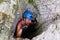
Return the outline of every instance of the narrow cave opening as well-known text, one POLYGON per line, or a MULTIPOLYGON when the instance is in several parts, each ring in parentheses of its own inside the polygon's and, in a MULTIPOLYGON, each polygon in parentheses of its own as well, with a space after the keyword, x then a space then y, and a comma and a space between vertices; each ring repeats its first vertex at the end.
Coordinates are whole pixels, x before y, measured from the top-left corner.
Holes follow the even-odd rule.
MULTIPOLYGON (((36 36, 42 33, 43 32, 42 29, 41 25, 38 21, 37 23, 32 25, 31 23, 28 28, 26 29, 28 30, 24 30, 24 28, 22 34, 21 38, 24 38, 22 39, 26 38, 31 39, 36 36)), ((37 15, 40 17, 40 14, 37 15)), ((15 33, 14 38, 16 35, 15 33)), ((38 20, 40 20, 39 18, 38 20)), ((38 13, 38 12, 37 11, 37 13, 38 13)))
MULTIPOLYGON (((42 26, 38 21, 38 20, 35 21, 38 22, 34 24, 30 24, 28 28, 25 30, 23 29, 22 33, 21 38, 26 39, 24 38, 33 39, 31 38, 35 37, 43 32, 42 27, 42 26)), ((14 38, 18 38, 16 36, 16 33, 14 33, 14 38)), ((15 23, 14 26, 16 26, 15 23)), ((15 32, 17 30, 16 28, 15 32)), ((20 19, 19 18, 19 20, 20 20, 20 19)), ((15 21, 16 23, 16 20, 15 21)))

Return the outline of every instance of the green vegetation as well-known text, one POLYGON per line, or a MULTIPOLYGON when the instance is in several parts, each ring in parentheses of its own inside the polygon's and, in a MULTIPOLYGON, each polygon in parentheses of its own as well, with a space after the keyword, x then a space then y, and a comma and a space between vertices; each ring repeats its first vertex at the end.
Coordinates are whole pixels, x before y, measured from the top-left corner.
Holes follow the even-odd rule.
POLYGON ((33 3, 33 0, 29 0, 29 3, 33 3))
POLYGON ((0 3, 4 1, 5 0, 0 0, 0 3))

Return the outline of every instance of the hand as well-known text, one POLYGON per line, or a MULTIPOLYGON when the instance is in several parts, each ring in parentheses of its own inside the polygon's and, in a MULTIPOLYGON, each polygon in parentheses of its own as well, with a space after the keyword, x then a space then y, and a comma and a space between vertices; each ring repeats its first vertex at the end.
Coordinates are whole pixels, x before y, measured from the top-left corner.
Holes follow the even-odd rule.
POLYGON ((29 27, 26 25, 21 27, 23 28, 21 29, 27 29, 29 27))

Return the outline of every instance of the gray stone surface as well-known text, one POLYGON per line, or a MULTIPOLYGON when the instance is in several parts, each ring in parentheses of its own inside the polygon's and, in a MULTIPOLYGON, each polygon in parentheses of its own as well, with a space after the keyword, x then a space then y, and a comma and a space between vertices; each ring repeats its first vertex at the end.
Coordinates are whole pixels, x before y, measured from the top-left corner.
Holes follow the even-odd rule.
MULTIPOLYGON (((10 33, 11 33, 12 22, 13 23, 14 19, 18 18, 19 16, 22 16, 22 14, 27 8, 33 12, 34 12, 38 14, 38 16, 37 19, 39 23, 43 25, 39 27, 42 27, 43 31, 42 33, 36 36, 36 37, 32 38, 32 40, 60 40, 60 0, 34 0, 35 3, 38 9, 38 12, 37 9, 34 8, 32 4, 28 4, 28 2, 27 2, 28 0, 27 1, 25 0, 23 1, 23 0, 20 0, 20 1, 19 0, 17 1, 17 0, 12 0, 8 2, 4 2, 0 4, 0 40, 9 40, 10 39, 10 40, 30 40, 26 38, 27 39, 17 38, 17 39, 14 39, 10 33), (19 2, 17 3, 17 2, 19 2), (19 8, 17 9, 17 8, 19 8), (38 14, 38 13, 40 13, 38 14), (39 15, 39 14, 41 14, 39 15), (18 6, 17 6, 18 5, 18 6)), ((38 32, 40 32, 39 29, 38 32)), ((40 28, 39 28, 40 29, 40 28)))
POLYGON ((35 0, 36 5, 37 4, 37 7, 38 7, 39 11, 40 12, 41 16, 39 17, 40 18, 40 21, 41 23, 44 23, 42 26, 42 27, 45 30, 42 32, 42 34, 38 35, 37 37, 34 37, 32 40, 60 40, 60 31, 59 31, 59 27, 60 27, 59 24, 60 24, 60 7, 59 6, 60 6, 60 0, 35 0), (45 22, 45 23, 44 23, 45 22))

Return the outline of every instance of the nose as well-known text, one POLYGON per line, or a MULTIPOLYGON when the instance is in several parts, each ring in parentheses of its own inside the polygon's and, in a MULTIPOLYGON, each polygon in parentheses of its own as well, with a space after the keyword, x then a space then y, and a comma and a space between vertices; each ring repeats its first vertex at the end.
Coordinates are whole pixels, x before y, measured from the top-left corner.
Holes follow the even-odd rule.
POLYGON ((30 21, 29 21, 30 23, 32 22, 30 21))

